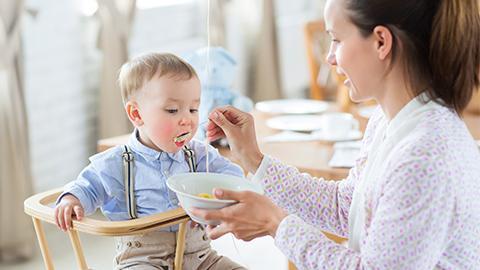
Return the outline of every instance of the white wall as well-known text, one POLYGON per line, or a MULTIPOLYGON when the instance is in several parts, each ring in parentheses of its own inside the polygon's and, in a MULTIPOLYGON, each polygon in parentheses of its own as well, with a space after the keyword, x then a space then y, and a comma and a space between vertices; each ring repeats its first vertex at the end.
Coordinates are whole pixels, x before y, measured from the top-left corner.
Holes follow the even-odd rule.
MULTIPOLYGON (((24 25, 25 73, 25 90, 29 122, 34 184, 37 191, 60 186, 76 177, 80 171, 88 162, 88 157, 95 152, 96 140, 97 84, 99 76, 99 62, 101 55, 95 48, 95 22, 79 13, 78 6, 86 0, 26 0, 26 6, 38 9, 38 15, 34 18, 26 16, 24 25)), ((130 44, 131 55, 154 50, 169 51, 182 54, 187 51, 206 45, 206 22, 204 6, 206 0, 185 0, 181 1, 169 1, 172 5, 138 10, 130 44)), ((303 96, 308 86, 308 77, 303 38, 303 23, 307 20, 321 16, 317 0, 276 0, 276 14, 283 93, 288 97, 303 96)), ((232 35, 226 38, 239 58, 242 59, 242 35, 232 35)), ((235 10, 229 10, 226 29, 233 33, 243 27, 235 17, 235 10)), ((243 80, 246 72, 239 74, 236 84, 238 91, 245 92, 243 80)))
POLYGON ((38 9, 38 14, 35 18, 25 17, 24 39, 25 59, 25 93, 29 120, 31 155, 34 183, 36 190, 41 190, 52 187, 56 187, 74 178, 81 168, 87 164, 87 157, 94 149, 93 138, 94 134, 95 108, 95 93, 86 89, 84 79, 84 59, 81 36, 82 30, 79 19, 73 1, 37 0, 39 1, 26 1, 27 5, 38 9))
POLYGON ((178 4, 165 6, 160 5, 149 9, 138 9, 133 30, 133 36, 130 45, 130 50, 131 56, 149 51, 168 51, 178 54, 182 54, 195 49, 206 45, 206 39, 201 28, 204 27, 204 22, 199 10, 199 4, 194 0, 188 1, 178 1, 178 4))
POLYGON ((318 19, 322 17, 322 6, 323 1, 317 0, 298 0, 294 1, 288 0, 276 0, 275 12, 276 20, 278 49, 278 53, 280 61, 280 74, 282 89, 284 97, 304 97, 309 89, 309 76, 306 56, 303 27, 307 21, 318 19))

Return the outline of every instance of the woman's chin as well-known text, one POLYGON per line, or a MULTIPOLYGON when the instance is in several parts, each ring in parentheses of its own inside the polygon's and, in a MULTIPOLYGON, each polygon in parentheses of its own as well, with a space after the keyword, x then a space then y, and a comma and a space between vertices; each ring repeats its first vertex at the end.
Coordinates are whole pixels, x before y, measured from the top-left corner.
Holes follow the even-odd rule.
POLYGON ((349 92, 348 90, 349 96, 351 100, 352 101, 356 103, 361 102, 360 97, 356 91, 356 90, 351 87, 349 87, 349 92))
POLYGON ((371 97, 370 96, 362 95, 354 88, 353 87, 349 87, 349 96, 351 100, 355 103, 359 103, 367 101, 371 99, 371 97))

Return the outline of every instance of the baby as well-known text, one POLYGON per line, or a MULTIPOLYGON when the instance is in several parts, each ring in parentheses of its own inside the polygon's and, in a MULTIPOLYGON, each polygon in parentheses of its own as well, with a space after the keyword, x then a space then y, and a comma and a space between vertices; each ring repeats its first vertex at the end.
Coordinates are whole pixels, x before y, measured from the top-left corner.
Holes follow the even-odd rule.
MULTIPOLYGON (((178 207, 178 200, 175 194, 166 187, 166 180, 169 175, 188 172, 206 171, 206 150, 204 144, 192 139, 198 127, 198 109, 200 102, 200 82, 193 68, 183 60, 172 54, 150 53, 134 59, 122 66, 119 76, 119 82, 126 113, 135 128, 127 144, 122 146, 117 146, 91 157, 90 163, 80 174, 76 180, 66 185, 64 191, 58 198, 55 213, 57 225, 64 231, 71 227, 72 214, 78 219, 93 212, 99 207, 107 218, 114 221, 132 219, 170 210, 178 207)), ((114 261, 115 269, 172 269, 173 265, 178 225, 137 236, 117 237, 117 255, 114 261)), ((220 256, 210 247, 210 241, 202 226, 188 226, 184 259, 184 269, 246 269, 226 257, 220 256)), ((241 168, 221 156, 215 148, 208 146, 209 171, 240 176, 244 176, 241 168)))

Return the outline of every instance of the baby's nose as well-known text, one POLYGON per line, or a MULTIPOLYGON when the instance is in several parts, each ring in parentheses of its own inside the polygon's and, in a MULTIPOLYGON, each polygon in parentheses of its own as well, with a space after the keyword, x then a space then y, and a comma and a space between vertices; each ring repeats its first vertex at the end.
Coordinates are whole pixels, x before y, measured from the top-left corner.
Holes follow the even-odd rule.
POLYGON ((185 116, 181 118, 179 124, 182 125, 187 125, 192 123, 192 119, 189 117, 187 117, 185 116))

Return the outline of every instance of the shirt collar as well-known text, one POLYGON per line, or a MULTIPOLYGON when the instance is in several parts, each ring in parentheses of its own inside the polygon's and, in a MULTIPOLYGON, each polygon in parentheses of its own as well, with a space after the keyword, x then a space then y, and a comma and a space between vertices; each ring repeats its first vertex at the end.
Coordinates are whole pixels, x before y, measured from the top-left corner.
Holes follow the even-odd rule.
POLYGON ((179 151, 172 153, 162 151, 158 151, 142 144, 139 140, 138 136, 139 136, 137 128, 132 133, 129 139, 128 144, 134 152, 139 154, 149 161, 161 160, 162 161, 173 160, 178 162, 182 162, 185 160, 183 151, 179 151))
POLYGON ((412 124, 411 122, 417 121, 419 120, 418 116, 422 113, 440 105, 437 104, 429 98, 425 91, 410 101, 388 122, 385 137, 389 137, 396 133, 401 127, 407 123, 412 124))

